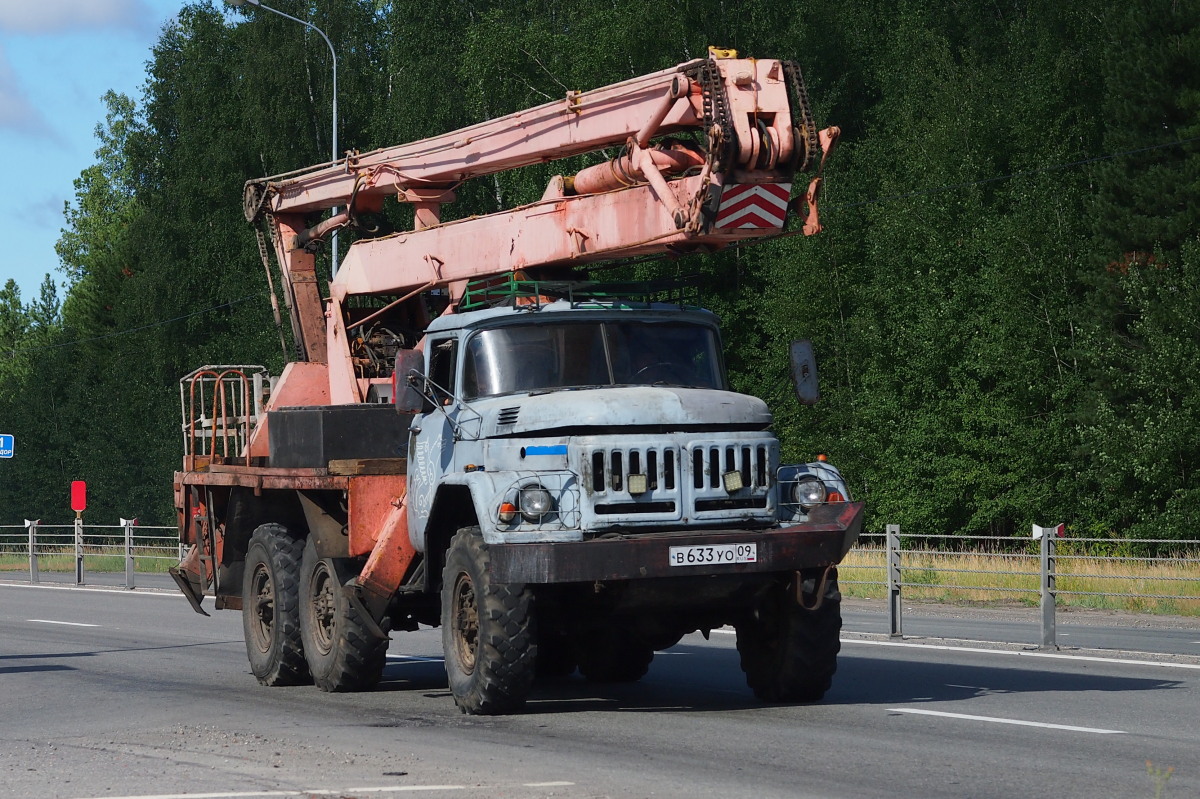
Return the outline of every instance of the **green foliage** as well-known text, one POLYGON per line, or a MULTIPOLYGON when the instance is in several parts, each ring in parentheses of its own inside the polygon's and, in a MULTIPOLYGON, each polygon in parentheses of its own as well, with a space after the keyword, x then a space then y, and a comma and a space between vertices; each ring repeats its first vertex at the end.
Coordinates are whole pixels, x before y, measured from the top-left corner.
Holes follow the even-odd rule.
MULTIPOLYGON (((663 5, 631 0, 592 5, 530 0, 436 3, 425 0, 276 0, 272 6, 324 29, 338 51, 339 149, 367 151, 437 134, 702 56, 710 44, 800 62, 819 123, 841 125, 844 140, 826 169, 825 231, 631 271, 639 275, 700 273, 703 301, 722 317, 733 384, 770 402, 788 461, 828 454, 871 508, 871 527, 894 521, 921 533, 1023 534, 1031 523, 1065 522, 1092 535, 1195 536, 1200 490, 1192 464, 1200 460, 1200 332, 1194 320, 1200 282, 1200 149, 1200 30, 1194 6, 1161 0, 939 5, 912 0, 800 5, 756 0, 663 5), (786 380, 786 344, 799 336, 815 341, 824 397, 816 407, 799 407, 786 380)), ((206 1, 187 4, 155 45, 141 98, 109 94, 94 165, 79 175, 58 249, 69 288, 61 304, 50 283, 27 305, 13 284, 0 290, 0 421, 18 440, 19 459, 0 464, 0 506, 12 514, 65 512, 67 481, 88 478, 97 515, 170 519, 170 474, 179 461, 178 377, 203 363, 262 363, 277 371, 282 360, 255 240, 240 211, 243 181, 327 161, 331 150, 332 63, 324 40, 302 25, 248 5, 237 11, 206 1)), ((550 176, 599 159, 528 167, 461 186, 447 217, 486 213, 538 198, 550 176)), ((412 215, 389 210, 392 225, 410 225, 412 215)))

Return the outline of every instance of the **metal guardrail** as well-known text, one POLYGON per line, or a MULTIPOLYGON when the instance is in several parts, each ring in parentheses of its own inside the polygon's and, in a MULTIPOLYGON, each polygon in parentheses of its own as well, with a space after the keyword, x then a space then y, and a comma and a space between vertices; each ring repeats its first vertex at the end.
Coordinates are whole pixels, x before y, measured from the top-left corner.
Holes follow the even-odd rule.
POLYGON ((80 518, 72 524, 46 525, 36 520, 28 520, 22 525, 0 525, 0 557, 27 559, 29 582, 34 585, 41 582, 42 560, 52 558, 65 559, 74 566, 74 585, 85 586, 88 562, 101 558, 118 559, 123 562, 126 589, 135 589, 139 564, 156 561, 180 562, 185 550, 178 541, 176 528, 172 526, 140 525, 136 519, 122 519, 115 525, 84 524, 80 518))
MULTIPOLYGON (((842 564, 839 582, 843 585, 877 586, 886 592, 891 635, 903 636, 902 597, 905 589, 937 589, 982 592, 1037 599, 1041 612, 1042 645, 1056 647, 1056 613, 1060 597, 1091 597, 1200 602, 1200 592, 1188 594, 1140 591, 1141 577, 1077 571, 1063 567, 1073 563, 1137 564, 1142 567, 1179 566, 1196 570, 1195 576, 1154 575, 1152 581, 1167 584, 1200 584, 1200 539, 1125 539, 1041 536, 1040 540, 997 536, 901 535, 899 525, 888 525, 886 534, 862 533, 856 553, 869 559, 877 553, 879 563, 842 564), (931 556, 953 560, 958 557, 983 558, 998 564, 998 568, 958 568, 941 564, 932 570, 920 560, 931 556), (963 575, 1003 575, 1028 585, 967 585, 963 575), (1083 578, 1108 585, 1118 581, 1135 584, 1124 590, 1083 590, 1069 587, 1083 578), (1139 547, 1174 548, 1174 554, 1150 556, 1100 554, 1117 550, 1131 553, 1139 547), (948 582, 931 581, 929 574, 950 575, 948 582), (879 574, 878 579, 853 579, 862 574, 879 574)), ((39 584, 42 558, 65 558, 73 565, 75 585, 85 585, 88 563, 100 558, 120 559, 124 567, 126 588, 135 589, 138 565, 156 561, 179 562, 185 553, 174 526, 139 525, 136 520, 121 519, 116 525, 82 524, 45 525, 38 521, 26 521, 24 525, 0 525, 0 556, 27 560, 30 583, 39 584)))
POLYGON ((887 593, 890 635, 903 636, 902 597, 904 589, 941 589, 1036 597, 1041 611, 1042 647, 1056 648, 1056 613, 1060 597, 1095 597, 1200 602, 1200 594, 1148 592, 1137 589, 1148 579, 1156 583, 1200 585, 1200 568, 1193 577, 1157 574, 1152 577, 1100 573, 1095 570, 1080 572, 1064 567, 1073 562, 1135 564, 1149 570, 1157 566, 1194 568, 1200 564, 1200 539, 1123 539, 1055 536, 1051 527, 1037 539, 993 536, 970 537, 947 535, 901 536, 899 525, 888 525, 886 534, 861 534, 859 542, 868 546, 857 553, 879 554, 879 564, 842 564, 839 584, 882 587, 887 593), (929 555, 945 559, 982 558, 1013 566, 991 569, 957 568, 940 564, 933 569, 920 561, 929 555), (966 584, 961 576, 974 574, 998 575, 1021 578, 1028 586, 966 584), (1084 579, 1132 584, 1101 591, 1064 588, 1084 579), (1142 547, 1174 548, 1176 554, 1151 556, 1101 554, 1115 549, 1130 552, 1142 547), (880 579, 846 579, 865 572, 880 574, 880 579), (935 582, 929 575, 949 575, 948 582, 935 582), (1037 569, 1030 568, 1036 559, 1037 569))

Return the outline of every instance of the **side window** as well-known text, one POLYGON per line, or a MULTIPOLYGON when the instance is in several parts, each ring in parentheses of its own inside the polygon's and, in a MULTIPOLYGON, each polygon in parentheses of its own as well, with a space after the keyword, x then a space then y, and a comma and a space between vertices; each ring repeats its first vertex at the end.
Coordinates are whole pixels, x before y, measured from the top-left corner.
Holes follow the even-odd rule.
POLYGON ((457 353, 457 338, 449 338, 435 341, 431 343, 429 372, 428 376, 432 384, 429 389, 437 396, 443 405, 450 404, 455 392, 455 380, 457 353))

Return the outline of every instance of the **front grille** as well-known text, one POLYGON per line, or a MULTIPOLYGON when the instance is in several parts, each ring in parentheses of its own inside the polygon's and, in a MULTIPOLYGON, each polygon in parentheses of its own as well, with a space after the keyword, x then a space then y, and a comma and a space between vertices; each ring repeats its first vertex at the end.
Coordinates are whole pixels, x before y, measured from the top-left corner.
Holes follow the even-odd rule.
POLYGON ((742 510, 764 510, 767 506, 767 500, 765 496, 742 498, 696 500, 695 505, 696 512, 742 510))
POLYGON ((594 494, 629 493, 629 475, 645 476, 646 490, 650 492, 661 490, 675 491, 678 479, 678 462, 677 451, 673 446, 656 447, 598 449, 591 453, 591 487, 594 494))
POLYGON ((694 446, 691 454, 693 487, 700 490, 721 488, 723 475, 730 472, 739 472, 743 486, 755 489, 767 488, 769 478, 769 454, 767 446, 759 444, 754 446, 716 445, 694 446))
POLYGON ((676 506, 674 502, 664 501, 657 502, 615 503, 602 503, 595 505, 594 510, 597 515, 647 514, 674 513, 676 506))
POLYGON ((778 458, 778 444, 767 435, 727 436, 718 435, 689 441, 662 436, 630 437, 624 441, 599 436, 582 440, 577 454, 581 485, 588 498, 584 500, 597 524, 610 527, 626 525, 633 527, 663 526, 684 523, 716 524, 727 520, 760 523, 775 517, 774 474, 778 458))

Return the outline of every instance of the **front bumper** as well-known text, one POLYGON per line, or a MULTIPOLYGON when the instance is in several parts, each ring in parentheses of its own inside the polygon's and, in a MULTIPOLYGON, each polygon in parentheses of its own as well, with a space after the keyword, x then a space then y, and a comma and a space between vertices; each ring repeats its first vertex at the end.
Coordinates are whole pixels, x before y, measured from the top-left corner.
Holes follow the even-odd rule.
POLYGON ((832 503, 814 508, 807 522, 783 528, 760 530, 713 530, 599 539, 566 543, 514 543, 489 546, 491 575, 498 581, 539 584, 624 580, 705 575, 721 575, 797 571, 838 564, 860 534, 864 503, 851 503, 832 503), (668 549, 673 546, 698 546, 756 543, 758 556, 754 563, 671 566, 668 560, 668 549))

